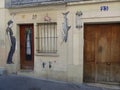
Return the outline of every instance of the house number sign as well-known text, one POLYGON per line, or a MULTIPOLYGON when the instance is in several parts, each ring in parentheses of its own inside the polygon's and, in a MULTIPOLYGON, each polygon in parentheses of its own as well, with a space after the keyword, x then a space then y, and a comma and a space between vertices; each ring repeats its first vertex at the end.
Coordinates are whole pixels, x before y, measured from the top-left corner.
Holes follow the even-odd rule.
POLYGON ((100 11, 108 11, 109 9, 109 7, 107 6, 101 6, 100 9, 100 11))

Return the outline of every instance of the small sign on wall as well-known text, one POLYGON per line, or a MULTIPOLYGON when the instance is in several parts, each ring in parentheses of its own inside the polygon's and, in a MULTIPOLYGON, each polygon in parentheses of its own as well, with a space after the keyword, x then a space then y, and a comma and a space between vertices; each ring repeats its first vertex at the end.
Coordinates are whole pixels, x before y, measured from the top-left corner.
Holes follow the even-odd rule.
POLYGON ((109 6, 100 6, 100 11, 108 11, 109 10, 109 6))

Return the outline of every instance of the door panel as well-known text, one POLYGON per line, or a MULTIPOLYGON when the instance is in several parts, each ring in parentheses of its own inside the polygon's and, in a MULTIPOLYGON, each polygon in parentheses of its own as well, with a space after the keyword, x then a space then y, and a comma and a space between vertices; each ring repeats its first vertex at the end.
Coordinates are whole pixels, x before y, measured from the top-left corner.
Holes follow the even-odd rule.
POLYGON ((111 28, 109 26, 111 25, 99 25, 99 29, 97 29, 96 42, 95 46, 96 48, 96 52, 95 50, 96 54, 95 58, 96 64, 96 72, 97 76, 96 81, 101 82, 99 81, 103 82, 108 81, 109 76, 108 78, 109 72, 109 65, 108 65, 111 60, 111 56, 110 58, 111 54, 111 48, 110 50, 111 46, 111 28))
POLYGON ((120 63, 112 63, 110 69, 111 69, 110 76, 110 82, 119 82, 120 84, 120 63))
POLYGON ((84 82, 95 82, 95 66, 94 62, 89 62, 84 64, 86 64, 84 67, 85 71, 84 69, 84 82))
POLYGON ((120 77, 119 79, 120 73, 120 24, 96 24, 94 25, 88 24, 85 25, 84 38, 85 40, 84 45, 85 45, 84 48, 84 81, 95 82, 115 82, 119 83, 120 81, 120 77))
POLYGON ((111 38, 112 36, 111 41, 111 62, 117 62, 115 63, 120 62, 120 24, 114 24, 112 27, 112 34, 111 38))
POLYGON ((97 63, 100 63, 109 62, 111 58, 110 57, 111 53, 110 49, 111 45, 111 31, 109 26, 107 25, 99 25, 99 29, 95 30, 97 31, 96 39, 95 37, 97 43, 95 43, 96 51, 95 52, 96 54, 95 59, 97 63))
POLYGON ((109 67, 105 64, 107 63, 99 63, 97 64, 96 65, 96 82, 106 82, 108 79, 108 73, 110 72, 107 71, 109 67))
POLYGON ((120 82, 120 24, 113 24, 112 28, 112 32, 111 45, 111 66, 110 81, 113 82, 120 82))
POLYGON ((20 59, 21 69, 33 69, 34 65, 34 35, 33 24, 29 24, 25 25, 20 25, 20 59))
POLYGON ((86 28, 85 26, 85 33, 84 31, 85 34, 85 38, 84 36, 85 44, 84 53, 85 57, 84 55, 85 62, 83 63, 85 64, 84 69, 84 79, 85 77, 84 81, 89 81, 87 82, 91 81, 94 82, 95 80, 95 51, 94 53, 95 49, 95 42, 94 44, 95 40, 94 42, 95 38, 95 34, 93 33, 96 33, 93 27, 89 27, 91 26, 89 24, 86 28))

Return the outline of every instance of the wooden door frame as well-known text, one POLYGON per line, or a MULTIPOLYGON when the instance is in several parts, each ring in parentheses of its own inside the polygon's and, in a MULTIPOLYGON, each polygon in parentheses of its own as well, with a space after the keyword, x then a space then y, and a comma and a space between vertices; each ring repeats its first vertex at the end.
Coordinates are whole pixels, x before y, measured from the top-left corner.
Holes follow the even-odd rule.
MULTIPOLYGON (((20 60, 20 65, 19 65, 19 68, 20 70, 23 70, 21 69, 21 53, 20 53, 20 49, 21 49, 20 44, 21 42, 20 42, 20 27, 21 25, 33 25, 33 31, 36 31, 34 30, 34 23, 23 23, 23 24, 17 24, 18 27, 19 29, 18 33, 19 32, 19 55, 20 57, 19 57, 19 60, 20 60)), ((33 50, 34 50, 34 32, 33 32, 33 43, 32 44, 33 44, 33 50)), ((34 70, 34 58, 33 58, 33 69, 32 70, 34 70)), ((35 52, 33 54, 34 55, 35 52)), ((35 57, 33 56, 33 57, 35 57)))

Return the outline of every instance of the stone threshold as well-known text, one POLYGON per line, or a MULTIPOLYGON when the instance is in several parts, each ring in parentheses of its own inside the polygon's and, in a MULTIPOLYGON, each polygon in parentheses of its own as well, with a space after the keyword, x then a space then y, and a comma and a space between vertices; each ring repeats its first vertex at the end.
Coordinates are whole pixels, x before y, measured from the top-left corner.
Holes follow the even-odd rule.
POLYGON ((116 90, 120 90, 120 83, 111 83, 107 82, 109 83, 86 83, 87 85, 92 86, 103 88, 111 89, 116 90))

